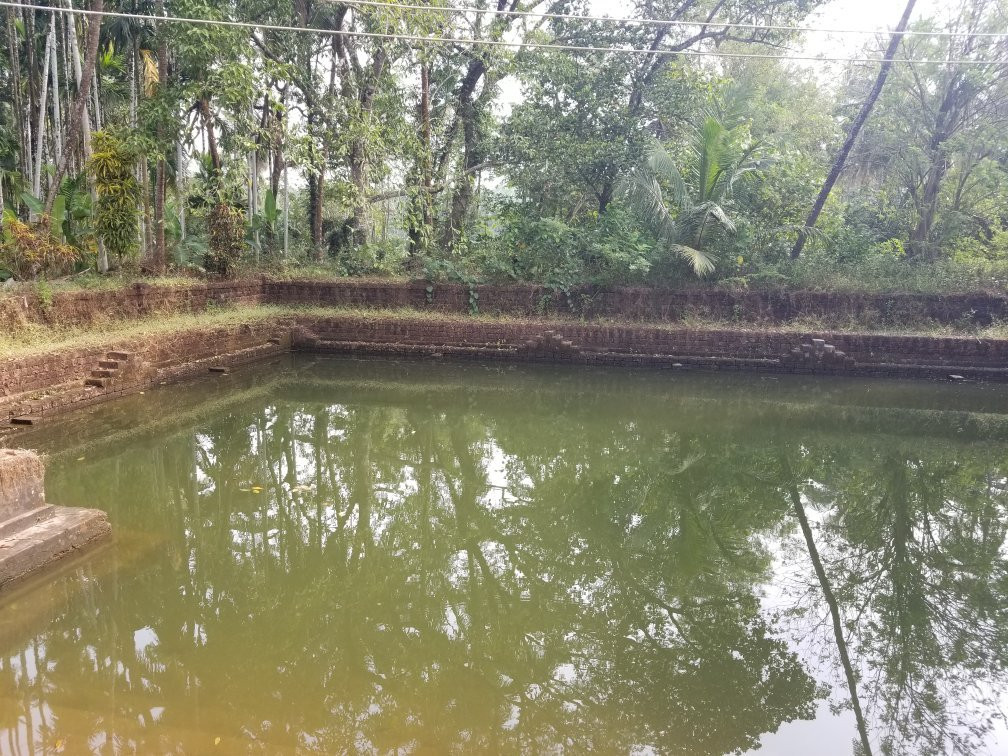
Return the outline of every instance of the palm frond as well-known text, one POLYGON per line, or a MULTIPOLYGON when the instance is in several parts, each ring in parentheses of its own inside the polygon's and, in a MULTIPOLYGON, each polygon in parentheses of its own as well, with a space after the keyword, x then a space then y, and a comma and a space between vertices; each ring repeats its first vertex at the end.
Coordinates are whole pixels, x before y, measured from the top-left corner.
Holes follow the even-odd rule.
POLYGON ((671 204, 681 208, 688 208, 692 206, 692 202, 686 182, 678 166, 669 154, 661 142, 655 141, 648 151, 647 156, 647 165, 659 180, 664 180, 668 186, 671 204))
POLYGON ((707 117, 704 122, 698 135, 698 147, 699 159, 696 172, 697 176, 698 202, 703 202, 708 200, 716 182, 720 163, 720 155, 722 148, 722 142, 723 128, 715 117, 707 117))
POLYGON ((713 258, 705 252, 697 248, 682 244, 673 244, 670 248, 690 263, 695 273, 699 277, 703 277, 713 272, 715 267, 713 258))
POLYGON ((659 237, 672 238, 675 230, 675 224, 673 216, 665 202, 661 187, 655 175, 649 171, 633 169, 622 184, 621 189, 625 202, 632 212, 645 223, 653 227, 659 237))
POLYGON ((731 220, 722 206, 713 202, 709 202, 696 209, 704 213, 704 224, 712 217, 727 233, 734 233, 736 229, 735 223, 731 220))

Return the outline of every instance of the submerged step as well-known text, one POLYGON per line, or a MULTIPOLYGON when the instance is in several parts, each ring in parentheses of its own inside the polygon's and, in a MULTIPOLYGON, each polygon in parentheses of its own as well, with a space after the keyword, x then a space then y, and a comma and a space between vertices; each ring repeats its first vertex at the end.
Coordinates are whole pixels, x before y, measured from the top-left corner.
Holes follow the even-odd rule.
POLYGON ((56 508, 51 505, 45 504, 43 505, 16 515, 4 521, 0 522, 0 542, 12 535, 20 531, 49 519, 53 516, 56 508))
POLYGON ((47 565, 65 557, 110 534, 111 528, 105 513, 98 510, 66 507, 54 507, 51 516, 0 540, 0 589, 47 565))
POLYGON ((111 529, 106 514, 100 510, 52 506, 45 502, 43 485, 44 471, 41 458, 33 452, 25 450, 0 449, 0 589, 9 584, 109 534, 111 529))

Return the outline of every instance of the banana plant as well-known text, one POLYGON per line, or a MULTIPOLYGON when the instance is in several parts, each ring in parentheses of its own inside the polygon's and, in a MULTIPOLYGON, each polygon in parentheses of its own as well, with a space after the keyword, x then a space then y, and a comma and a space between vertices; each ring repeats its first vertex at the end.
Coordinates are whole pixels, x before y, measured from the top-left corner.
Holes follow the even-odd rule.
MULTIPOLYGON (((64 224, 66 219, 66 198, 62 195, 57 195, 49 214, 49 230, 62 241, 66 240, 64 224)), ((21 193, 21 200, 34 215, 42 215, 45 211, 45 202, 26 190, 21 193)))
POLYGON ((254 247, 257 243, 256 239, 259 232, 265 231, 268 235, 271 242, 277 239, 280 229, 280 222, 283 216, 277 205, 276 197, 272 190, 267 189, 264 195, 264 211, 253 214, 252 218, 246 229, 247 242, 254 247))

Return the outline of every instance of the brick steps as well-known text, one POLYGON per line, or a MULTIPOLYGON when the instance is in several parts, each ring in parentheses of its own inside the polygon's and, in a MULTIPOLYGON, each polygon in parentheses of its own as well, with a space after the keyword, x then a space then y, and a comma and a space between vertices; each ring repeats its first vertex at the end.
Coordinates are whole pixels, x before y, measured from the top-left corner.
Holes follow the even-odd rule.
POLYGON ((121 351, 111 351, 106 353, 105 358, 98 360, 98 366, 91 371, 91 375, 83 381, 85 386, 104 389, 110 388, 116 380, 121 377, 123 365, 129 363, 133 357, 130 353, 121 351))

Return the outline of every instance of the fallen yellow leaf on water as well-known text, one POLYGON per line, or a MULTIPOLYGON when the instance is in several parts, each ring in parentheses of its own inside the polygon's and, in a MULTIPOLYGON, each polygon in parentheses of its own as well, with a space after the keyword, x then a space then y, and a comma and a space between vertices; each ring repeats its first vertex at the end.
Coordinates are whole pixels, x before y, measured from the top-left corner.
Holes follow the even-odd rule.
POLYGON ((82 461, 86 458, 83 456, 77 458, 77 461, 82 461))
POLYGON ((64 739, 58 739, 55 743, 55 749, 60 752, 63 750, 65 743, 64 739))
POLYGON ((220 744, 221 740, 221 739, 219 736, 215 738, 214 743, 215 746, 220 744))

